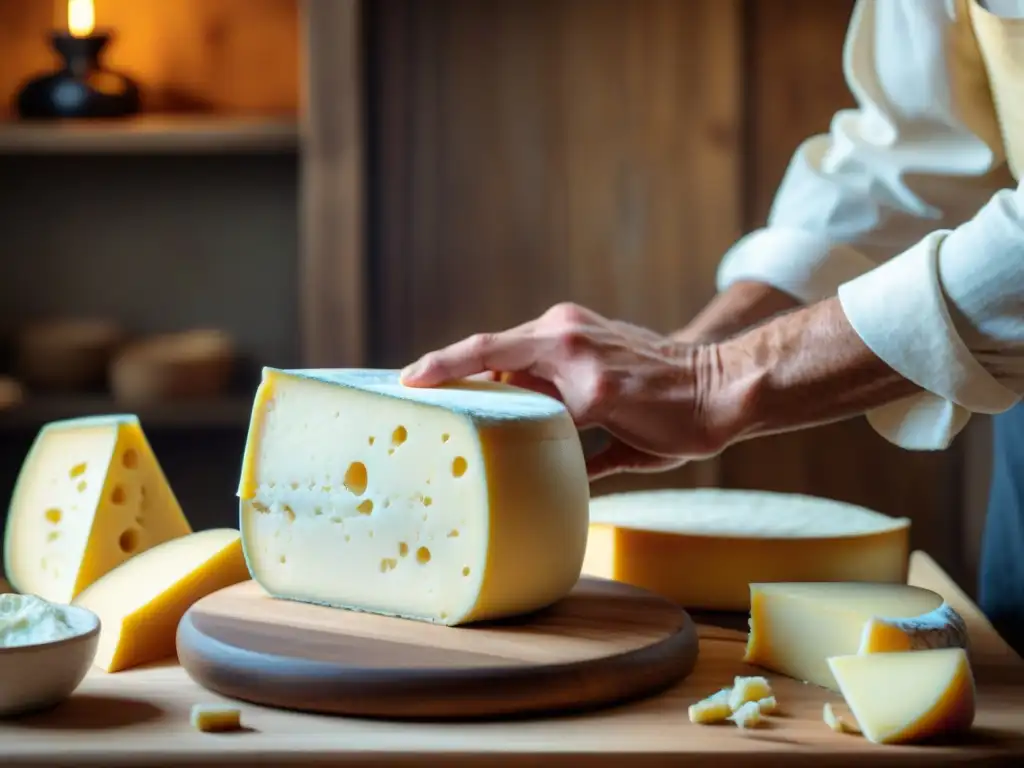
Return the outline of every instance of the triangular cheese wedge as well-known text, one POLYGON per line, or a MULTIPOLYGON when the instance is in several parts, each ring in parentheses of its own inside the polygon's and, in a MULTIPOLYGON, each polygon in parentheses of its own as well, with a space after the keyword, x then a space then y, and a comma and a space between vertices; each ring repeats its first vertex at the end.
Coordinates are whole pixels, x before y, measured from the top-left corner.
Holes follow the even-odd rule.
POLYGON ((965 731, 971 727, 975 714, 975 684, 966 652, 960 647, 915 651, 852 655, 828 658, 828 663, 846 701, 866 738, 875 743, 890 744, 915 742, 965 731))
POLYGON ((135 415, 110 415, 54 422, 42 427, 24 462, 10 504, 4 546, 6 576, 16 591, 34 594, 53 602, 68 603, 94 581, 129 558, 156 545, 190 533, 191 528, 135 415))

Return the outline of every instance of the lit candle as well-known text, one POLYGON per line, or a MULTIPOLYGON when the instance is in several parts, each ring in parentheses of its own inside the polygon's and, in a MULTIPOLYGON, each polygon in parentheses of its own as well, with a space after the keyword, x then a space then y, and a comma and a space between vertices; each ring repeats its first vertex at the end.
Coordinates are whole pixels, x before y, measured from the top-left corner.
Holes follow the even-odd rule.
POLYGON ((68 18, 68 28, 71 35, 77 38, 84 38, 92 34, 95 24, 95 16, 93 0, 68 0, 67 4, 68 18))

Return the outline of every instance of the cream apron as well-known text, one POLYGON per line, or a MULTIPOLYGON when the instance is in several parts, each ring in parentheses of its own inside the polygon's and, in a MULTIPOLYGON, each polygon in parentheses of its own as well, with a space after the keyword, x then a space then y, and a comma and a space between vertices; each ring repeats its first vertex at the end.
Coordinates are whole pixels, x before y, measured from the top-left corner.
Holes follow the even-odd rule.
MULTIPOLYGON (((1015 179, 1019 180, 1024 169, 1024 18, 1002 18, 988 11, 975 0, 958 0, 952 83, 960 95, 965 93, 965 122, 992 147, 1000 151, 1015 179)), ((1024 403, 994 417, 993 467, 979 578, 979 602, 994 626, 1019 653, 1024 654, 1024 407, 1024 403)))

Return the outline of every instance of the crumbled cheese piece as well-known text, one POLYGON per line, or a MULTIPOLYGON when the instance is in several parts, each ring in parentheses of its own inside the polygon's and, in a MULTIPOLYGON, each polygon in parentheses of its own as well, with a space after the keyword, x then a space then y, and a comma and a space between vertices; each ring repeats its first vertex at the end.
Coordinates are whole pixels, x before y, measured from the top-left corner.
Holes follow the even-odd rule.
POLYGON ((777 711, 777 702, 775 697, 772 695, 758 700, 757 702, 759 710, 763 714, 771 714, 777 711))
POLYGON ((763 718, 759 707, 757 701, 750 701, 741 705, 728 719, 732 721, 739 727, 744 729, 755 726, 761 723, 763 718))
POLYGON ((241 714, 238 708, 227 705, 195 704, 191 709, 191 723, 194 728, 202 732, 212 732, 233 731, 241 729, 241 714))
POLYGON ((766 678, 758 676, 754 677, 746 677, 736 676, 729 700, 729 706, 733 712, 739 710, 741 706, 749 702, 755 702, 772 696, 773 692, 766 678))
POLYGON ((690 722, 702 724, 710 724, 724 721, 733 713, 729 705, 729 697, 732 689, 726 688, 690 706, 688 712, 690 722))
POLYGON ((823 707, 823 718, 826 724, 834 731, 838 733, 859 733, 859 730, 843 718, 835 714, 830 703, 826 702, 823 707))

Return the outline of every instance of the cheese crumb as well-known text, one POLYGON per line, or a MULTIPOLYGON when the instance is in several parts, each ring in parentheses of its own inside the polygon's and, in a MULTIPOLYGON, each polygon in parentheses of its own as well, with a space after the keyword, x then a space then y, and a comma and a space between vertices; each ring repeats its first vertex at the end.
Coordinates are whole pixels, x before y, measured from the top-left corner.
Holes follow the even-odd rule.
POLYGON ((733 712, 739 710, 744 704, 761 700, 772 696, 773 692, 766 678, 758 676, 754 677, 744 677, 736 676, 729 700, 729 706, 733 712))
POLYGON ((759 710, 763 714, 772 714, 776 712, 777 708, 777 702, 774 695, 757 700, 759 710))
POLYGON ((736 722, 739 727, 747 727, 746 723, 755 724, 760 721, 760 716, 774 713, 777 709, 777 703, 770 685, 765 677, 743 677, 737 676, 734 680, 734 687, 725 688, 690 706, 688 712, 690 722, 700 724, 710 724, 723 722, 729 720, 736 722), (755 708, 757 714, 752 714, 755 708))
POLYGON ((728 703, 731 689, 726 688, 690 706, 688 712, 690 723, 709 724, 721 722, 727 719, 733 713, 728 703))
POLYGON ((843 718, 835 714, 830 703, 826 702, 823 707, 823 720, 832 730, 838 733, 859 733, 859 730, 843 718))
POLYGON ((758 725, 762 722, 762 714, 757 701, 750 701, 741 705, 728 719, 732 721, 739 727, 744 729, 758 725))
POLYGON ((240 712, 238 708, 227 705, 195 704, 191 709, 191 723, 194 728, 202 732, 213 732, 233 731, 241 729, 240 712))

